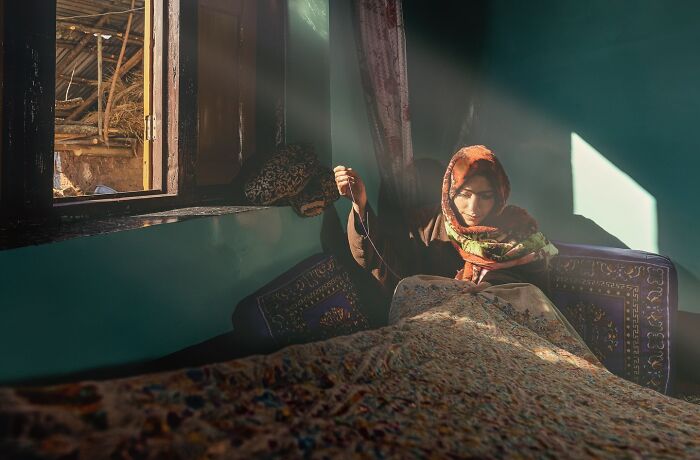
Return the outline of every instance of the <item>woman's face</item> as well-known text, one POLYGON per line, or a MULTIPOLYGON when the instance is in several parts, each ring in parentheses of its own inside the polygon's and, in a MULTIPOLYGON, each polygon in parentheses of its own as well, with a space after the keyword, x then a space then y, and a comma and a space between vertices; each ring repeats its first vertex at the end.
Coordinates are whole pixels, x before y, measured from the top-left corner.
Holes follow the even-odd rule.
POLYGON ((456 209, 459 213, 467 226, 475 226, 479 225, 489 216, 495 205, 495 193, 489 181, 483 176, 479 175, 475 175, 467 179, 465 183, 455 196, 453 200, 456 209))

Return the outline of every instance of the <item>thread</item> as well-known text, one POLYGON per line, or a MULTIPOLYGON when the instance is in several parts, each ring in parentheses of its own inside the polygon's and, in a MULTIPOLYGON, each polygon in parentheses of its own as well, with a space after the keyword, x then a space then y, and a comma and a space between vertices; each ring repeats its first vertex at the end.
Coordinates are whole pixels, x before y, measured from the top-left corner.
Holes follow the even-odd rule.
MULTIPOLYGON (((358 213, 361 225, 364 231, 367 238, 375 252, 379 258, 384 264, 389 272, 399 280, 403 279, 390 267, 390 266, 382 256, 372 240, 370 236, 367 228, 361 215, 358 213)), ((349 182, 348 186, 353 204, 358 204, 355 199, 351 184, 349 182)))
MULTIPOLYGON (((389 265, 383 257, 372 240, 370 236, 367 228, 361 215, 358 213, 360 220, 361 225, 369 242, 377 255, 387 268, 388 271, 400 281, 403 278, 397 274, 389 265)), ((479 291, 473 292, 468 292, 472 289, 476 287, 476 284, 472 283, 467 286, 467 291, 463 291, 463 293, 469 293, 474 296, 479 297, 483 299, 489 299, 479 291)), ((348 185, 351 195, 351 199, 354 204, 358 204, 355 200, 354 194, 351 187, 349 183, 348 185)))

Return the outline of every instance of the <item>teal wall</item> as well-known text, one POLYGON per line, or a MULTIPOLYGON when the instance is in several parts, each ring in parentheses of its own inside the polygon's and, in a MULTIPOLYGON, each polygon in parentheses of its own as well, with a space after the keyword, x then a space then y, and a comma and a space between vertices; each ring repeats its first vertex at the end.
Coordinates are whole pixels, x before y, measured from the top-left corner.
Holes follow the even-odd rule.
MULTIPOLYGON (((700 39, 700 3, 692 1, 665 2, 658 0, 591 1, 587 2, 544 0, 525 2, 495 0, 487 3, 486 22, 473 129, 473 141, 492 146, 501 156, 513 180, 513 199, 533 212, 551 237, 569 240, 584 239, 571 216, 573 209, 571 157, 571 132, 576 133, 621 171, 628 175, 657 200, 659 253, 672 257, 679 271, 681 309, 700 313, 700 248, 694 241, 694 229, 699 228, 697 173, 700 169, 700 139, 697 135, 697 121, 700 110, 700 60, 696 49, 700 39)), ((628 209, 609 208, 604 198, 594 205, 624 221, 628 209)), ((606 186, 613 192, 616 183, 606 186)))
MULTIPOLYGON (((238 301, 304 258, 321 250, 320 237, 321 217, 301 219, 289 208, 269 208, 226 216, 205 218, 0 252, 0 383, 59 374, 159 357, 231 330, 230 316, 238 301)), ((328 38, 316 33, 318 27, 328 32, 328 0, 289 0, 289 30, 288 55, 314 63, 311 67, 288 65, 287 140, 308 140, 318 144, 319 154, 326 164, 330 161, 329 109, 328 38), (314 123, 307 122, 310 106, 314 112, 314 123), (312 20, 307 20, 308 6, 314 11, 312 20)))
POLYGON ((134 230, 0 252, 0 291, 2 295, 2 320, 0 324, 0 377, 3 381, 55 374, 158 357, 231 330, 230 315, 239 300, 306 256, 320 250, 319 237, 319 218, 301 220, 288 208, 272 208, 264 210, 155 226, 134 230))
POLYGON ((287 85, 286 90, 287 104, 292 110, 286 114, 287 142, 312 142, 321 161, 325 164, 330 164, 331 158, 330 105, 329 51, 329 0, 288 0, 289 10, 289 41, 287 49, 286 71, 287 85))
MULTIPOLYGON (((616 246, 623 244, 588 216, 574 216, 571 132, 576 133, 652 195, 657 201, 659 252, 672 258, 679 272, 680 309, 700 313, 700 246, 694 244, 694 229, 700 227, 696 173, 700 168, 700 139, 695 134, 700 105, 700 60, 696 52, 700 37, 700 3, 692 1, 664 2, 657 0, 590 1, 554 0, 519 2, 508 0, 468 0, 441 9, 417 0, 404 0, 414 153, 417 158, 431 158, 446 163, 459 145, 486 144, 498 154, 510 175, 513 188, 511 202, 529 209, 549 237, 562 241, 616 246)), ((349 0, 331 3, 331 72, 333 161, 354 166, 369 183, 370 201, 376 203, 377 183, 376 169, 357 67, 349 0)), ((629 210, 609 207, 603 199, 596 205, 623 220, 629 210)))
MULTIPOLYGON (((331 28, 330 41, 331 57, 330 55, 331 111, 332 156, 333 166, 342 165, 353 168, 361 177, 365 183, 370 204, 377 210, 377 200, 379 179, 365 101, 361 85, 352 20, 351 0, 334 0, 330 5, 330 22, 331 28)), ((351 208, 349 200, 342 198, 335 205, 344 228, 351 208)))

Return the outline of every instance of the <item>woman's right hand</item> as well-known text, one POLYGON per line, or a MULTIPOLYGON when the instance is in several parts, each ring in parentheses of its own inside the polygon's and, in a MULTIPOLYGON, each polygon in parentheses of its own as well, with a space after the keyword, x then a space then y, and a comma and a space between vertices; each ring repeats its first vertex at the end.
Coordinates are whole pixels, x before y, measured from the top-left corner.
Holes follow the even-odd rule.
POLYGON ((367 198, 365 186, 362 180, 356 172, 345 166, 339 165, 334 168, 335 180, 340 195, 352 200, 354 196, 353 209, 358 215, 363 216, 364 214, 367 198))

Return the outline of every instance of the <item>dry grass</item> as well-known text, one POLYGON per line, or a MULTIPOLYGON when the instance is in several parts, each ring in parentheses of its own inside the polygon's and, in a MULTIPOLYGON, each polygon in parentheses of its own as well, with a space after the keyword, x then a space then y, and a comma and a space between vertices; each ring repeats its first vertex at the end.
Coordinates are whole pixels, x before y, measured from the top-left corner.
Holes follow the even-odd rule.
MULTIPOLYGON (((110 119, 110 128, 115 128, 126 133, 127 137, 138 139, 139 143, 143 141, 144 122, 143 99, 143 76, 142 72, 130 72, 124 81, 119 79, 115 86, 115 92, 110 119)), ((86 113, 82 121, 97 125, 97 111, 86 113)), ((107 79, 103 87, 105 105, 108 95, 109 83, 112 79, 107 79)))

